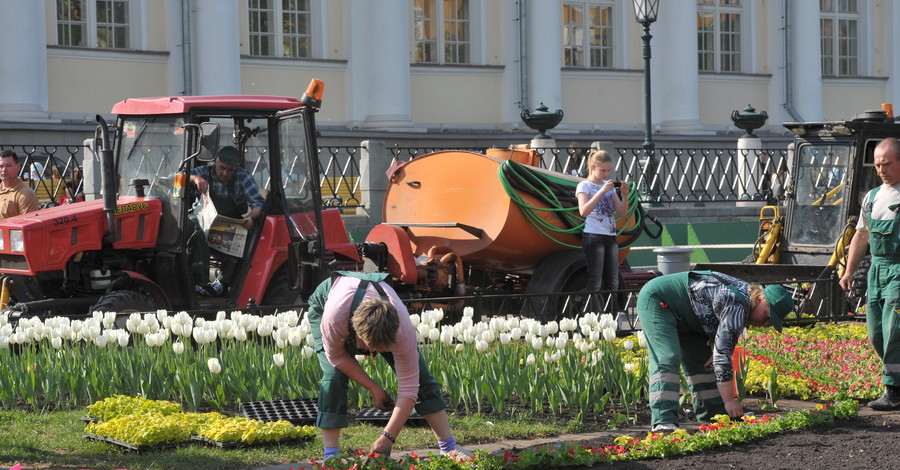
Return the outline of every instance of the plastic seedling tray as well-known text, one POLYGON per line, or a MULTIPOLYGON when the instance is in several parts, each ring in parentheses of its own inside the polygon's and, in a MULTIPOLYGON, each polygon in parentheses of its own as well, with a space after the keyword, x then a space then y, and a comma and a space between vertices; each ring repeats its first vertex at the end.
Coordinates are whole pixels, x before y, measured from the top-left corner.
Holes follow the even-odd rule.
POLYGON ((303 398, 299 399, 252 402, 241 403, 241 410, 244 417, 266 422, 284 420, 296 425, 312 425, 315 423, 317 414, 317 398, 303 398))
POLYGON ((118 446, 131 451, 140 452, 168 449, 173 448, 180 444, 183 444, 190 441, 174 443, 166 443, 151 445, 136 445, 108 437, 96 435, 95 434, 83 433, 82 436, 86 439, 106 442, 113 445, 118 446))
POLYGON ((249 443, 241 442, 220 442, 200 436, 191 436, 192 440, 197 441, 210 446, 218 447, 225 450, 252 447, 258 447, 271 446, 281 444, 295 444, 308 441, 311 438, 289 438, 273 441, 249 443))
MULTIPOLYGON (((389 420, 392 413, 383 411, 376 408, 362 408, 355 414, 355 420, 361 422, 365 422, 373 424, 386 424, 389 420)), ((422 416, 413 411, 407 421, 406 425, 411 426, 426 426, 427 422, 422 416)))

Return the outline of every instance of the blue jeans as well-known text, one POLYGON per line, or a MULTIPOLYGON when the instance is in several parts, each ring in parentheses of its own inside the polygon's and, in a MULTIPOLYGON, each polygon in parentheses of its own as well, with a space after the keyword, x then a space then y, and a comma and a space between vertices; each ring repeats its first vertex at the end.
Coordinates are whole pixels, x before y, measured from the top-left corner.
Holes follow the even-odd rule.
POLYGON ((604 290, 618 290, 618 245, 616 236, 588 233, 582 233, 582 245, 586 260, 587 278, 585 289, 589 291, 604 290))

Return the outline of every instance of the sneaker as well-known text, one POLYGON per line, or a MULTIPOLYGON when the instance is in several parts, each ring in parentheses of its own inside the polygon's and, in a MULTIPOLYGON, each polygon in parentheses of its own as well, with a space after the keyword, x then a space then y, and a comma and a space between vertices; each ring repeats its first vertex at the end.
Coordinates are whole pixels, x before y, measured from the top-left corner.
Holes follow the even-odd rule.
POLYGON ((458 462, 462 462, 470 460, 474 456, 473 452, 459 445, 456 445, 455 448, 447 452, 441 451, 441 456, 449 456, 454 460, 458 462))
POLYGON ((868 403, 867 406, 878 411, 888 411, 900 408, 900 396, 893 390, 889 388, 885 388, 883 395, 879 398, 868 403))
POLYGON ((669 433, 677 431, 681 429, 677 423, 657 423, 651 427, 651 433, 669 433))

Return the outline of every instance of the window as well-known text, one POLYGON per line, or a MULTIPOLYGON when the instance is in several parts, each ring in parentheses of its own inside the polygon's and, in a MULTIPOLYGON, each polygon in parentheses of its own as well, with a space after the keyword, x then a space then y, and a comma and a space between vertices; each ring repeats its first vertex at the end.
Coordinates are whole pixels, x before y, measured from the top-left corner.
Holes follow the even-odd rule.
POLYGON ((822 66, 822 76, 858 76, 859 46, 858 26, 860 14, 856 0, 820 0, 820 15, 822 66))
POLYGON ((259 56, 304 58, 311 57, 311 28, 309 0, 248 0, 249 22, 250 55, 259 56), (279 18, 281 27, 277 27, 279 18), (280 48, 275 45, 280 44, 280 48))
POLYGON ((471 44, 469 0, 414 0, 413 10, 414 20, 415 62, 420 63, 449 64, 471 64, 471 44))
POLYGON ((697 16, 698 40, 698 67, 700 71, 731 72, 742 72, 742 13, 743 9, 741 0, 698 0, 697 16))
POLYGON ((602 3, 566 2, 563 6, 563 54, 564 66, 594 68, 613 68, 613 30, 612 26, 613 10, 612 4, 602 3), (589 45, 586 49, 583 44, 589 45))
POLYGON ((118 49, 132 49, 131 38, 133 21, 131 17, 132 11, 131 0, 57 0, 57 44, 66 46, 118 49))

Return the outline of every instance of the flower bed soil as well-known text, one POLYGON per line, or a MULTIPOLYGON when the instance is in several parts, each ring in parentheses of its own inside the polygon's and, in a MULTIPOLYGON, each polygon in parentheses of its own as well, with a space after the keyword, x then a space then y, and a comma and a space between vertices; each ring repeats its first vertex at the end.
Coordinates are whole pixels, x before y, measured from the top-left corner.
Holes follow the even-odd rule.
MULTIPOLYGON (((767 470, 836 469, 845 470, 900 469, 900 457, 897 452, 897 443, 900 438, 900 412, 879 413, 863 407, 856 418, 849 420, 840 420, 834 428, 816 428, 804 431, 776 435, 747 444, 721 448, 676 458, 621 462, 596 467, 597 469, 662 470, 693 469, 763 469, 767 470)), ((604 446, 612 443, 606 440, 595 440, 584 443, 593 446, 604 446)))

